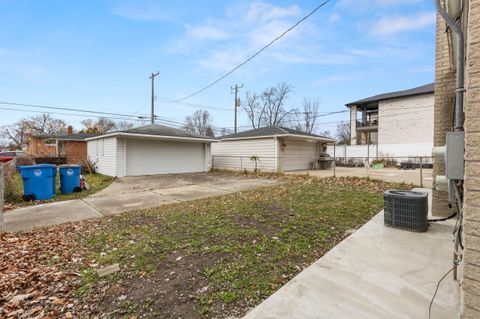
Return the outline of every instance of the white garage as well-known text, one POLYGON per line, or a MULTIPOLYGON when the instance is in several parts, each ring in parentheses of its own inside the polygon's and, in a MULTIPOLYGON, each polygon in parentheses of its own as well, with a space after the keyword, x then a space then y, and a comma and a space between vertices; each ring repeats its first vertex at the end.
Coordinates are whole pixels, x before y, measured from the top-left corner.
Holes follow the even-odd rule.
POLYGON ((220 142, 212 145, 212 164, 214 168, 222 169, 245 170, 255 170, 255 165, 259 171, 291 171, 312 169, 314 162, 318 160, 324 146, 335 141, 331 138, 278 126, 270 126, 237 133, 221 137, 220 142))
POLYGON ((89 159, 97 164, 97 172, 111 176, 134 176, 179 173, 204 172, 209 170, 211 158, 210 151, 211 143, 217 141, 212 138, 194 134, 178 129, 156 124, 154 124, 122 131, 113 132, 87 139, 87 149, 89 159))

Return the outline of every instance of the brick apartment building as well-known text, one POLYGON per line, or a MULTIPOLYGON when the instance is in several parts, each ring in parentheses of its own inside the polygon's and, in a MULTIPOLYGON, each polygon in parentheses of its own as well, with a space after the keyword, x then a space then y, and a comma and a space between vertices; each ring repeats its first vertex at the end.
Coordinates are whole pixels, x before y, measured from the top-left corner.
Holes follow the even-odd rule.
MULTIPOLYGON (((463 32, 463 37, 465 41, 464 112, 465 152, 464 156, 465 166, 463 188, 463 229, 461 233, 464 250, 459 267, 459 282, 461 286, 461 301, 462 317, 467 319, 480 318, 480 0, 449 1, 447 11, 459 24, 463 32)), ((437 15, 436 43, 436 60, 434 126, 434 146, 444 146, 446 141, 446 132, 454 131, 456 81, 455 44, 455 35, 443 18, 437 15)), ((433 210, 435 215, 448 215, 451 211, 447 204, 447 193, 434 189, 433 200, 433 210)), ((434 175, 445 175, 444 163, 434 162, 434 175)), ((441 0, 443 6, 445 1, 441 0)))

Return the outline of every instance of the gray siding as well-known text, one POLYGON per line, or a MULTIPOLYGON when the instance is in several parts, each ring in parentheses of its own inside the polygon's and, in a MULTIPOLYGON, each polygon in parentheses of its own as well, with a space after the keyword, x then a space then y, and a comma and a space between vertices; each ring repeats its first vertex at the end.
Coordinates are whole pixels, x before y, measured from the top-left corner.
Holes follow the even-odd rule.
POLYGON ((283 171, 287 171, 304 170, 312 169, 313 161, 318 157, 320 145, 316 142, 310 142, 303 140, 285 139, 283 142, 285 146, 282 151, 281 142, 279 144, 279 149, 278 153, 279 159, 279 170, 283 171))
POLYGON ((257 163, 259 171, 277 171, 276 147, 277 143, 273 137, 268 138, 249 139, 228 141, 228 140, 212 144, 213 168, 239 170, 243 169, 252 170, 256 167, 254 161, 249 158, 256 155, 259 159, 257 163))

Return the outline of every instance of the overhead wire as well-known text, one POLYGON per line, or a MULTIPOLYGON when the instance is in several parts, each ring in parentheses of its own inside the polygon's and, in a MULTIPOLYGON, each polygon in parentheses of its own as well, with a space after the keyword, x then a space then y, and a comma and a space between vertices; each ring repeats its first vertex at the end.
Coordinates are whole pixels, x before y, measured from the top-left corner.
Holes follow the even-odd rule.
POLYGON ((109 112, 97 111, 95 111, 87 109, 83 109, 68 107, 53 106, 49 105, 30 104, 14 102, 6 101, 0 101, 0 104, 4 105, 17 106, 30 107, 35 108, 50 109, 57 110, 70 111, 86 113, 93 114, 97 114, 118 116, 138 118, 139 116, 140 115, 125 114, 109 112))
POLYGON ((214 81, 206 86, 184 97, 167 102, 168 103, 173 103, 180 102, 186 100, 203 92, 216 84, 252 60, 265 50, 283 37, 288 33, 294 29, 303 22, 309 18, 313 15, 320 9, 332 0, 326 0, 320 4, 298 21, 292 26, 276 37, 267 44, 263 46, 263 47, 248 58, 239 64, 229 71, 224 74, 214 81))
MULTIPOLYGON (((5 107, 0 107, 0 110, 14 111, 19 112, 24 112, 41 114, 48 113, 48 114, 65 115, 72 116, 90 118, 92 117, 101 118, 105 116, 93 115, 77 114, 61 112, 54 112, 48 111, 50 112, 32 110, 22 109, 11 108, 5 107)), ((123 117, 115 117, 109 116, 109 119, 115 119, 127 121, 142 121, 142 119, 127 119, 123 117)))
MULTIPOLYGON (((107 115, 112 119, 143 122, 151 116, 143 114, 136 115, 119 113, 96 111, 86 109, 82 109, 47 105, 31 104, 4 101, 0 101, 0 104, 38 108, 52 110, 64 110, 74 112, 81 112, 93 115, 76 114, 61 112, 49 112, 47 113, 83 117, 95 117, 99 118, 104 117, 107 115)), ((183 120, 165 117, 155 116, 156 119, 169 124, 175 124, 178 126, 184 127, 187 123, 183 120)), ((0 107, 0 109, 4 110, 22 112, 41 113, 45 113, 47 112, 4 107, 0 107)), ((337 111, 325 112, 319 113, 318 117, 322 117, 327 116, 349 112, 349 110, 341 110, 337 111)), ((232 130, 234 127, 212 126, 210 127, 215 131, 232 130)), ((346 121, 342 120, 340 121, 335 121, 315 123, 314 126, 333 124, 337 124, 346 121)), ((382 118, 395 117, 399 115, 417 113, 421 111, 419 110, 418 112, 396 113, 388 115, 382 116, 382 118)), ((425 106, 421 107, 415 106, 417 107, 408 107, 402 108, 402 110, 409 109, 417 109, 432 108, 432 106, 425 106)), ((298 119, 291 119, 283 122, 284 123, 298 122, 298 119)), ((247 129, 251 128, 250 124, 237 127, 247 129)), ((295 111, 290 114, 303 114, 306 112, 295 111)))

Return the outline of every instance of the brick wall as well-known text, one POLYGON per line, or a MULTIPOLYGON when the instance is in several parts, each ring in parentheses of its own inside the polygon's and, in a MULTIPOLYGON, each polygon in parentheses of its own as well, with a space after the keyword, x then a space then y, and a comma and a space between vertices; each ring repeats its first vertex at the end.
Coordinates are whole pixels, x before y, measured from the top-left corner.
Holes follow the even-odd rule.
POLYGON ((27 145, 26 152, 36 156, 55 156, 56 152, 56 147, 55 145, 45 144, 43 139, 34 137, 32 137, 29 141, 27 145))
MULTIPOLYGON (((448 41, 450 33, 446 34, 446 25, 443 19, 437 15, 436 32, 436 61, 435 84, 434 119, 434 146, 441 146, 445 145, 446 139, 446 131, 452 131, 454 123, 454 108, 455 86, 455 70, 452 61, 452 53, 449 48, 448 41)), ((446 216, 450 214, 451 210, 448 206, 447 199, 447 193, 433 189, 433 196, 432 214, 438 216, 446 216)), ((443 163, 434 162, 433 177, 440 175, 445 175, 445 169, 443 163)))
POLYGON ((430 94, 383 101, 379 101, 378 144, 428 144, 432 145, 433 141, 434 94, 430 94))
POLYGON ((67 156, 67 163, 72 164, 84 164, 83 161, 87 159, 87 142, 83 141, 63 141, 61 148, 61 156, 67 156))
POLYGON ((465 173, 464 196, 464 240, 465 248, 462 285, 464 318, 469 319, 480 318, 480 0, 469 0, 468 11, 466 57, 466 79, 465 112, 465 132, 466 136, 465 147, 465 173))

